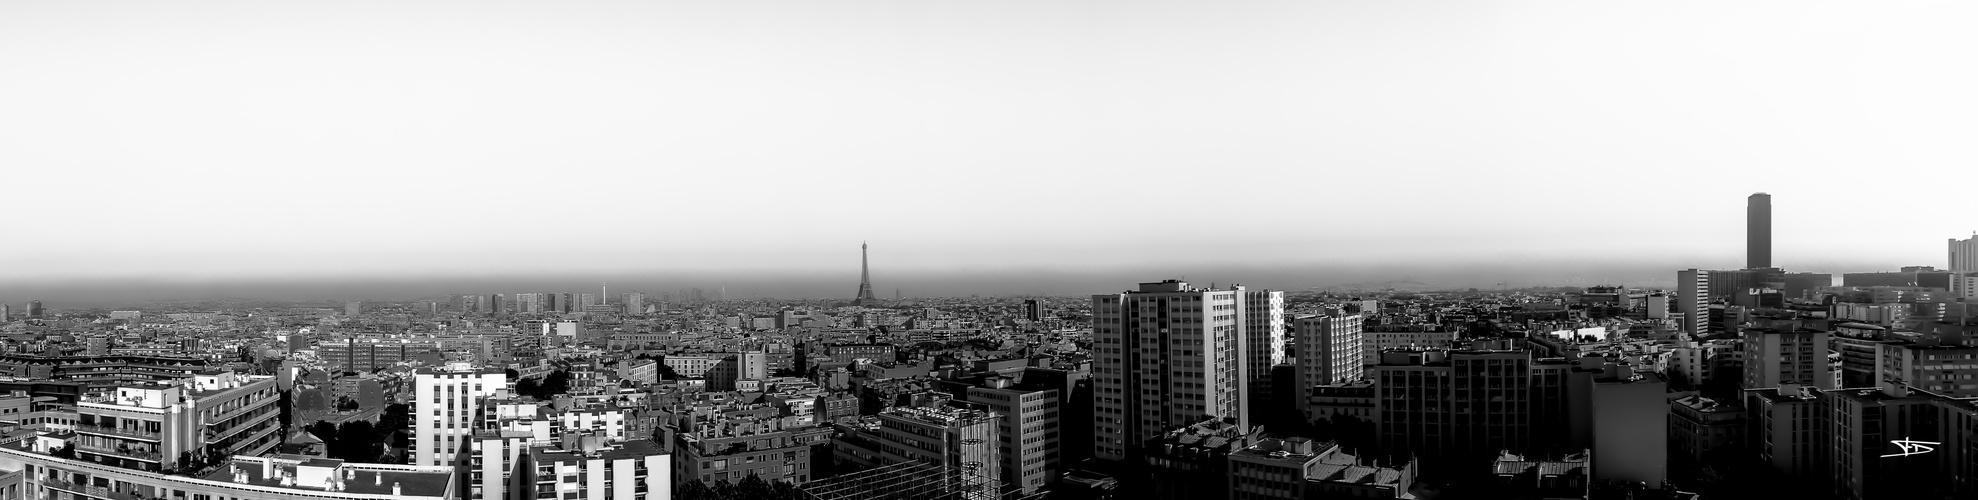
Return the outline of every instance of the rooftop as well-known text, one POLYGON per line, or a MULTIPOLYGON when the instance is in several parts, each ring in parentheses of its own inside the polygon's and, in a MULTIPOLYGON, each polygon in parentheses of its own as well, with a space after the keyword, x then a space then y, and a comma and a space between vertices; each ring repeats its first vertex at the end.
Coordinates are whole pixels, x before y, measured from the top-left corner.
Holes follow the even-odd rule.
POLYGON ((503 374, 507 373, 505 368, 480 368, 465 370, 454 370, 443 368, 428 367, 416 369, 415 373, 422 375, 434 374, 457 375, 467 374, 474 375, 503 374))
POLYGON ((1244 449, 1232 452, 1232 458, 1241 458, 1253 461, 1278 462, 1284 462, 1290 464, 1303 464, 1316 458, 1318 452, 1331 447, 1330 443, 1320 444, 1307 440, 1302 443, 1273 443, 1274 440, 1263 440, 1244 449))
POLYGON ((315 487, 297 484, 283 485, 283 475, 296 476, 299 470, 312 468, 326 469, 336 476, 342 478, 342 491, 346 493, 413 496, 442 496, 447 494, 452 478, 451 472, 387 469, 373 465, 346 467, 341 460, 277 456, 266 458, 273 462, 272 477, 265 475, 263 464, 236 459, 230 467, 218 468, 203 479, 222 482, 235 482, 232 475, 237 471, 245 475, 246 483, 258 486, 328 491, 327 486, 315 487), (393 492, 394 484, 401 489, 397 492, 393 492))
MULTIPOLYGON (((636 459, 648 456, 668 454, 652 441, 643 439, 626 441, 609 448, 599 450, 599 455, 591 458, 607 460, 636 459)), ((532 446, 531 453, 537 456, 539 461, 576 460, 582 458, 580 453, 576 451, 558 449, 551 445, 532 446)))
POLYGON ((1306 474, 1306 479, 1316 481, 1395 486, 1404 486, 1398 484, 1401 478, 1401 471, 1397 469, 1355 465, 1320 464, 1306 474))
POLYGON ((970 409, 950 407, 895 407, 886 410, 880 414, 944 425, 965 425, 992 418, 993 413, 970 409))
POLYGON ((1541 476, 1582 475, 1587 474, 1588 457, 1584 454, 1571 454, 1560 460, 1525 460, 1522 456, 1511 454, 1507 452, 1500 455, 1495 464, 1495 473, 1501 475, 1516 475, 1528 472, 1535 472, 1541 476))
POLYGON ((1793 402, 1810 400, 1814 398, 1813 394, 1804 390, 1798 391, 1783 392, 1775 388, 1766 388, 1762 389, 1751 389, 1744 391, 1773 402, 1793 402))
POLYGON ((1677 399, 1674 403, 1705 413, 1728 412, 1738 412, 1743 410, 1736 402, 1726 402, 1700 396, 1693 395, 1677 399))

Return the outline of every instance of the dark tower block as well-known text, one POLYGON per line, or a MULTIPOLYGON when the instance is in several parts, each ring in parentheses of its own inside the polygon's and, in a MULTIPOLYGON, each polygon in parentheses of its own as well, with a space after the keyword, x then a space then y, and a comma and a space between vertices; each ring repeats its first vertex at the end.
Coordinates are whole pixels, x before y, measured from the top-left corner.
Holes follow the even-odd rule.
POLYGON ((1748 198, 1747 221, 1747 269, 1772 268, 1772 243, 1771 206, 1769 194, 1764 193, 1755 193, 1748 198))

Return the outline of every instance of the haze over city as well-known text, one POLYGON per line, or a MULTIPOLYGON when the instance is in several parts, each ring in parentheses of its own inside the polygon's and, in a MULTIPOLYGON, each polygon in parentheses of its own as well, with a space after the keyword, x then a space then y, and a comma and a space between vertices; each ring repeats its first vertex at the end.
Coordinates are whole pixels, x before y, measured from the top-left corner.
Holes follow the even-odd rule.
POLYGON ((1978 36, 1965 28, 1976 7, 1961 3, 1669 2, 1635 5, 1546 2, 943 3, 853 2, 498 4, 349 2, 333 8, 236 2, 84 8, 67 2, 11 2, 0 11, 0 162, 6 169, 9 243, 0 246, 0 301, 82 302, 225 296, 400 299, 439 294, 619 283, 627 289, 726 288, 730 296, 846 298, 856 284, 857 244, 872 242, 875 285, 882 295, 1090 294, 1169 276, 1286 289, 1405 280, 1450 287, 1671 283, 1674 269, 1738 265, 1745 195, 1773 193, 1777 266, 1831 273, 1943 264, 1943 240, 1970 234, 1969 205, 1928 188, 1970 184, 1975 125, 1978 80, 1968 64, 1978 36))
POLYGON ((1637 500, 1978 498, 1978 214, 1968 192, 1978 181, 1978 2, 1349 0, 918 0, 254 1, 6 0, 0 14, 0 500, 1202 500, 1637 500))

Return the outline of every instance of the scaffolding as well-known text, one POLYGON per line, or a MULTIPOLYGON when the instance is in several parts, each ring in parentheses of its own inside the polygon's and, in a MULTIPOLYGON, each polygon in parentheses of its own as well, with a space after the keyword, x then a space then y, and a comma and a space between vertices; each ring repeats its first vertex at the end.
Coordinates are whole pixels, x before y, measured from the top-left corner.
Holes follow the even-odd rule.
POLYGON ((998 493, 1001 485, 992 483, 988 478, 976 472, 980 467, 951 468, 920 461, 910 461, 882 466, 810 482, 799 486, 806 500, 1036 500, 1044 497, 1043 492, 1024 496, 1020 492, 998 493))

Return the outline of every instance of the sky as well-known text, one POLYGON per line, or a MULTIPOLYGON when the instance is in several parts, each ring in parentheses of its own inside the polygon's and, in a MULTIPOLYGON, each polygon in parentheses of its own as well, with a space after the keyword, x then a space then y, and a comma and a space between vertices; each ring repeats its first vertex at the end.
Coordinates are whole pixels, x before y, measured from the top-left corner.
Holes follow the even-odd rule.
POLYGON ((1978 232, 1978 213, 1959 189, 1978 180, 1978 33, 1973 2, 1059 1, 606 1, 90 2, 0 2, 0 300, 223 293, 393 296, 468 288, 582 286, 611 279, 658 291, 727 286, 731 295, 848 297, 856 288, 859 243, 872 244, 875 288, 913 295, 1100 293, 1171 276, 1290 289, 1398 279, 1455 285, 1673 282, 1674 269, 1742 267, 1745 196, 1760 191, 1774 196, 1775 264, 1793 271, 1845 272, 1946 264, 1944 240, 1978 232))

